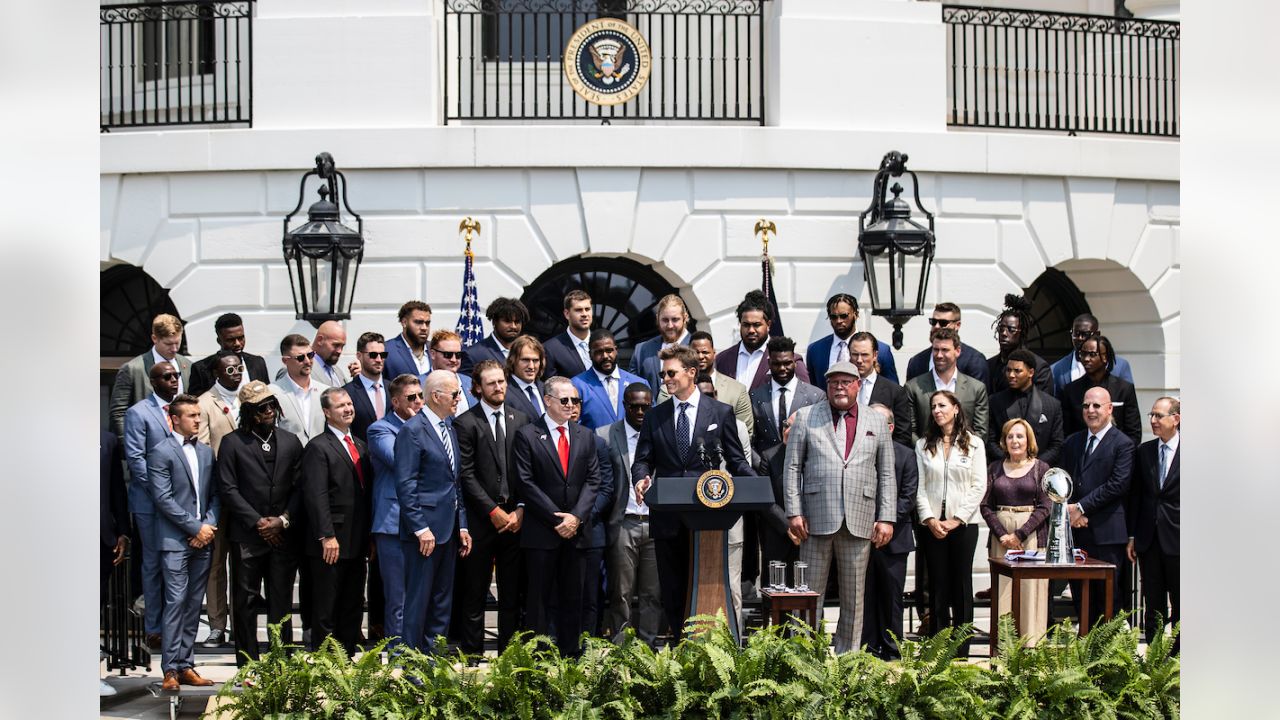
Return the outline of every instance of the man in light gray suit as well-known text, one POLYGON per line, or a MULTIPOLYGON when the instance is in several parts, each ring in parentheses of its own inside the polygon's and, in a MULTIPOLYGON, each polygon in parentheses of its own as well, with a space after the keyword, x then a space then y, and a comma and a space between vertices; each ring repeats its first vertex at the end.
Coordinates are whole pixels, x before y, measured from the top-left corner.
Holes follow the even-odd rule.
POLYGON ((192 362, 188 357, 178 354, 182 341, 183 326, 181 320, 170 314, 160 314, 152 320, 151 337, 154 347, 124 364, 117 373, 109 399, 109 416, 112 430, 122 439, 124 438, 124 417, 127 410, 151 395, 152 389, 150 378, 152 367, 159 362, 168 362, 181 374, 176 393, 184 392, 189 378, 192 362))
POLYGON ((324 431, 326 423, 320 404, 320 395, 328 386, 314 379, 313 372, 316 355, 309 341, 303 335, 291 334, 282 339, 280 347, 285 375, 272 384, 281 405, 282 415, 277 424, 279 428, 295 434, 304 445, 313 437, 324 431))
POLYGON ((971 431, 981 438, 987 437, 989 418, 989 400, 985 383, 959 372, 957 362, 963 349, 958 332, 951 328, 935 328, 930 334, 934 366, 932 370, 912 379, 904 386, 911 401, 912 409, 912 439, 918 439, 923 436, 928 425, 930 410, 930 398, 936 390, 948 390, 955 394, 971 423, 971 431))
MULTIPOLYGON (((889 425, 878 412, 861 412, 857 402, 858 372, 850 362, 836 362, 827 371, 827 401, 803 408, 795 414, 785 452, 785 508, 791 531, 801 540, 800 559, 810 567, 809 585, 823 595, 833 553, 837 563, 842 606, 835 636, 835 648, 838 654, 856 649, 861 636, 866 573, 871 545, 882 546, 892 538, 897 512, 897 488, 894 450, 889 425)), ((820 597, 818 607, 822 608, 825 597, 820 597)))

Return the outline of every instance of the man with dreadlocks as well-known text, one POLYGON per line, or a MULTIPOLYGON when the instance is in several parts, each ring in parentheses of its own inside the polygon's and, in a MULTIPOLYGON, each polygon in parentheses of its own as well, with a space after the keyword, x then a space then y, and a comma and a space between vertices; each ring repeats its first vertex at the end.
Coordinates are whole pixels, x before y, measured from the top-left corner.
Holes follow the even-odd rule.
MULTIPOLYGON (((1026 340, 1035 327, 1035 322, 1031 315, 1031 303, 1020 295, 1006 294, 1004 298, 1004 308, 993 324, 994 333, 1000 349, 997 354, 987 359, 988 368, 987 385, 988 397, 1009 388, 1004 371, 1010 354, 1016 349, 1026 349, 1026 340)), ((1043 392, 1052 395, 1054 387, 1051 366, 1039 355, 1032 353, 1035 363, 1033 384, 1043 392)))

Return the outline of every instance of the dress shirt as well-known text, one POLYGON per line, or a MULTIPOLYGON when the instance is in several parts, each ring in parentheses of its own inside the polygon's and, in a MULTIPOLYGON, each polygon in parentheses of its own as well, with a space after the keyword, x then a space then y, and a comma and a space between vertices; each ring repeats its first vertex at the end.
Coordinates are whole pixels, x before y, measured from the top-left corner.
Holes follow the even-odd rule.
POLYGON ((199 489, 200 473, 198 457, 194 444, 186 441, 189 439, 175 431, 171 433, 180 445, 189 470, 196 503, 196 518, 198 522, 202 516, 202 512, 199 489))
POLYGON ((743 384, 750 387, 759 365, 764 357, 766 345, 763 344, 753 352, 748 352, 743 343, 739 342, 739 348, 737 360, 736 379, 743 384))
POLYGON ((875 383, 878 379, 878 373, 873 370, 870 374, 860 379, 860 385, 857 400, 858 404, 863 405, 870 405, 871 401, 871 395, 875 383))
MULTIPOLYGON (((1112 428, 1111 424, 1107 422, 1096 434, 1090 431, 1085 443, 1085 449, 1088 450, 1090 439, 1096 438, 1093 443, 1093 452, 1096 452, 1105 436, 1112 428)), ((1081 503, 1076 503, 1077 507, 1082 514, 1087 514, 1086 510, 1081 503)))
MULTIPOLYGON (((571 328, 566 330, 566 334, 569 338, 571 344, 577 352, 582 362, 584 367, 592 367, 590 356, 588 341, 587 339, 580 339, 574 334, 571 328)), ((590 336, 588 330, 588 338, 590 336)))
MULTIPOLYGON (((696 385, 694 390, 687 400, 683 401, 671 395, 671 401, 674 405, 673 423, 678 424, 680 411, 680 405, 682 402, 690 404, 686 411, 689 429, 689 442, 690 448, 693 448, 693 435, 698 406, 702 394, 697 390, 696 385)), ((677 426, 673 424, 673 429, 677 426)))
POLYGON ((313 376, 318 370, 321 374, 322 382, 333 387, 339 387, 343 384, 337 368, 326 364, 317 353, 314 359, 313 376))
POLYGON ((841 349, 841 345, 843 342, 846 361, 850 356, 850 350, 848 346, 849 338, 842 339, 833 334, 833 340, 829 356, 828 368, 835 364, 838 360, 841 349))
POLYGON ((1167 442, 1159 441, 1157 448, 1157 462, 1160 456, 1159 451, 1161 446, 1167 447, 1164 469, 1164 474, 1167 481, 1168 472, 1171 466, 1172 461, 1178 449, 1180 442, 1180 432, 1175 432, 1174 436, 1167 442))
MULTIPOLYGON (((217 382, 215 382, 213 388, 214 391, 221 400, 230 407, 230 416, 234 423, 238 424, 238 418, 240 403, 237 391, 227 389, 217 382)), ((247 373, 241 377, 247 377, 247 373)), ((242 381, 241 387, 244 386, 242 381)))
POLYGON ((1085 374, 1085 370, 1083 366, 1079 361, 1077 357, 1073 351, 1070 373, 1070 377, 1071 381, 1075 381, 1085 374))
POLYGON ((291 391, 299 406, 301 414, 300 422, 305 427, 309 423, 311 416, 312 391, 316 386, 316 382, 315 378, 311 378, 307 388, 303 388, 295 382, 286 374, 285 379, 288 379, 293 387, 291 391))
POLYGON ((659 350, 664 350, 674 345, 689 345, 689 338, 691 334, 686 331, 678 341, 674 342, 663 342, 659 350))
POLYGON ((425 346, 423 347, 421 355, 415 353, 411 345, 406 340, 406 345, 409 349, 419 375, 426 374, 432 370, 431 364, 430 355, 425 346))
POLYGON ((326 429, 336 436, 342 446, 348 453, 346 439, 353 436, 350 435, 349 429, 345 431, 338 428, 330 424, 326 423, 326 429))
POLYGON ((374 384, 381 385, 382 407, 385 408, 386 400, 386 384, 381 376, 376 381, 368 378, 363 373, 358 376, 367 394, 371 404, 375 410, 375 416, 379 415, 379 402, 374 389, 374 384))
POLYGON ((794 406, 797 388, 799 383, 797 378, 794 375, 787 385, 781 387, 772 377, 770 380, 771 393, 770 398, 770 413, 774 415, 775 422, 775 426, 780 429, 785 418, 776 417, 777 411, 779 392, 780 388, 785 387, 786 391, 786 398, 788 413, 794 412, 794 406))
POLYGON ((531 383, 527 383, 520 378, 513 375, 511 379, 519 390, 517 391, 527 399, 529 397, 528 388, 533 388, 533 395, 536 400, 534 407, 535 411, 540 415, 544 413, 545 409, 540 392, 535 384, 531 383))
POLYGON ((491 334, 490 336, 498 346, 499 349, 504 358, 508 357, 509 353, 509 348, 503 345, 503 344, 496 336, 496 334, 491 334))
MULTIPOLYGON (((492 434, 496 439, 496 422, 494 417, 494 413, 502 413, 502 406, 494 407, 482 399, 480 403, 483 407, 485 416, 492 434)), ((508 431, 504 424, 504 433, 508 431)))
POLYGON ((953 373, 950 382, 944 383, 934 369, 931 367, 930 371, 934 381, 935 387, 935 391, 945 390, 954 393, 956 389, 956 384, 959 373, 958 369, 953 369, 953 373))
MULTIPOLYGON (((621 398, 623 390, 619 368, 616 366, 611 374, 606 375, 602 373, 589 364, 588 367, 592 367, 600 382, 602 387, 606 393, 606 397, 608 397, 609 384, 606 378, 612 378, 614 387, 615 395, 619 398, 621 398)), ((617 403, 615 399, 612 406, 616 409, 617 403)))
POLYGON ((567 428, 567 423, 556 424, 548 415, 544 415, 544 423, 550 433, 551 439, 554 445, 558 443, 560 435, 558 428, 565 428, 566 443, 571 444, 570 433, 567 428))
POLYGON ((185 390, 181 375, 181 371, 176 357, 172 360, 167 359, 160 355, 153 345, 151 352, 153 360, 153 364, 164 362, 170 363, 173 366, 174 370, 179 372, 179 381, 177 394, 183 394, 185 390))
POLYGON ((152 401, 155 403, 157 408, 167 417, 168 413, 167 408, 170 402, 162 398, 157 394, 153 392, 151 396, 152 401))
MULTIPOLYGON (((437 416, 424 404, 420 412, 426 416, 426 421, 442 443, 446 445, 452 451, 456 463, 457 453, 457 449, 452 443, 447 431, 442 431, 440 427, 441 418, 437 416)), ((424 527, 414 531, 415 536, 420 537, 429 530, 429 527, 424 527)), ((436 540, 440 543, 440 538, 436 540)))
MULTIPOLYGON (((632 428, 629 424, 624 422, 624 430, 626 434, 627 442, 627 460, 630 461, 635 457, 635 452, 640 432, 638 429, 632 428)), ((637 504, 634 492, 629 492, 625 513, 628 515, 643 515, 647 516, 649 513, 649 508, 647 504, 637 504)))

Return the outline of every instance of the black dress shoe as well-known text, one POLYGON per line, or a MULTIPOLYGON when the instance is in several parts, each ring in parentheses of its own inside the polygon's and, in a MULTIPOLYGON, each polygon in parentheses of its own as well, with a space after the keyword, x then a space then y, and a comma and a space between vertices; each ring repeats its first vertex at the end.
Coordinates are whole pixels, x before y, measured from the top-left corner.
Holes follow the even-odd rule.
POLYGON ((226 639, 224 631, 220 630, 212 630, 209 634, 205 641, 202 642, 202 646, 206 648, 217 648, 226 644, 226 639))

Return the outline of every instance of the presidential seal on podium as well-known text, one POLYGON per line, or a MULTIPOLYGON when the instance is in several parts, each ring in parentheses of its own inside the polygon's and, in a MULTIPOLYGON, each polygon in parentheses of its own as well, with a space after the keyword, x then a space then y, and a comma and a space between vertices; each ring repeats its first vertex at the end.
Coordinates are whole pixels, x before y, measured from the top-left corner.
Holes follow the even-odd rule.
POLYGON ((720 508, 730 503, 734 494, 734 484, 732 476, 726 471, 719 469, 712 469, 703 473, 699 478, 695 487, 695 493, 700 503, 707 508, 715 509, 720 508))

